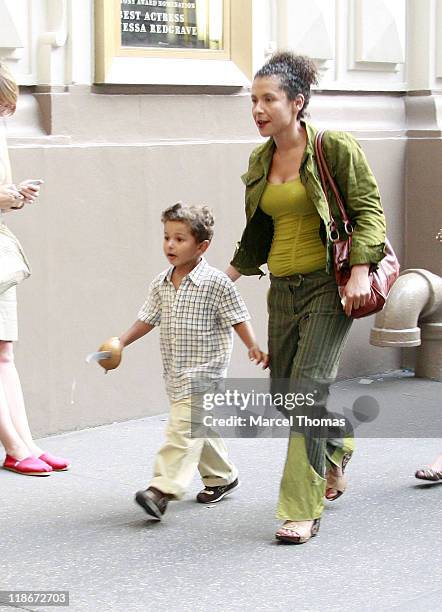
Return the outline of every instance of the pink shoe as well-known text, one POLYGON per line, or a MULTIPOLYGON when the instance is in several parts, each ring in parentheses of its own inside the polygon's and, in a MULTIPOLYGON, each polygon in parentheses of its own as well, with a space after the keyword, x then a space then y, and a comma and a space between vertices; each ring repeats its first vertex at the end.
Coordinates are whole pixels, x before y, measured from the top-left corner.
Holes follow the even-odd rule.
POLYGON ((48 476, 53 471, 51 466, 47 464, 47 463, 32 455, 20 461, 9 455, 6 455, 3 468, 23 475, 40 476, 48 476))
POLYGON ((43 461, 51 467, 55 471, 66 471, 71 467, 69 461, 65 459, 55 456, 47 452, 40 455, 39 459, 43 461))

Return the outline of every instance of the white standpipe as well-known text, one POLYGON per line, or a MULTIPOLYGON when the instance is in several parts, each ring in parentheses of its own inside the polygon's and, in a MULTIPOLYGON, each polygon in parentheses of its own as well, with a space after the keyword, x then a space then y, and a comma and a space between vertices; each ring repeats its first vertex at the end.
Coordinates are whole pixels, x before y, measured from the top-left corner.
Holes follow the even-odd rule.
POLYGON ((376 315, 374 325, 370 334, 370 343, 376 346, 389 347, 408 347, 419 346, 417 357, 415 374, 419 377, 442 381, 442 278, 424 269, 410 269, 403 271, 392 287, 383 310, 376 315))

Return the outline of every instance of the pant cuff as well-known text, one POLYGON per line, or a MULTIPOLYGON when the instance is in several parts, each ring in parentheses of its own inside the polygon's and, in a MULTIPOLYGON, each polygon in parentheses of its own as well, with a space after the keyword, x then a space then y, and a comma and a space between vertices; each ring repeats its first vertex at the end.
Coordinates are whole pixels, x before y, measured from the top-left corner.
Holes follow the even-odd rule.
POLYGON ((172 495, 177 500, 182 498, 185 493, 185 489, 173 481, 163 476, 155 477, 150 481, 148 486, 153 487, 157 489, 164 494, 172 495))
POLYGON ((202 477, 202 481, 205 486, 213 487, 216 486, 222 486, 229 485, 235 481, 238 476, 238 471, 236 470, 227 478, 218 477, 210 476, 206 477, 202 477))
POLYGON ((285 520, 294 521, 304 521, 315 520, 322 517, 322 511, 318 513, 313 516, 309 516, 301 515, 297 516, 291 515, 289 516, 285 513, 277 511, 276 515, 275 515, 277 519, 287 521, 285 520))
POLYGON ((327 453, 326 458, 327 463, 337 467, 341 467, 344 455, 348 454, 353 455, 353 449, 348 449, 336 447, 332 454, 327 453))

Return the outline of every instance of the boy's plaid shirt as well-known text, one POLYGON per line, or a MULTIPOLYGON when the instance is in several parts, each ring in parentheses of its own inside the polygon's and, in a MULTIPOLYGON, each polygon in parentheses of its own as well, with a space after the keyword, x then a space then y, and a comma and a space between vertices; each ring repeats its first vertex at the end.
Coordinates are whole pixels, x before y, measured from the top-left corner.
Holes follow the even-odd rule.
POLYGON ((164 271, 155 278, 150 285, 147 299, 138 314, 138 319, 155 326, 160 326, 160 342, 167 393, 173 402, 188 396, 198 390, 198 381, 216 381, 225 376, 233 346, 233 325, 249 320, 250 316, 240 295, 233 283, 224 273, 212 267, 203 259, 182 281, 177 291, 171 281, 173 266, 164 271))

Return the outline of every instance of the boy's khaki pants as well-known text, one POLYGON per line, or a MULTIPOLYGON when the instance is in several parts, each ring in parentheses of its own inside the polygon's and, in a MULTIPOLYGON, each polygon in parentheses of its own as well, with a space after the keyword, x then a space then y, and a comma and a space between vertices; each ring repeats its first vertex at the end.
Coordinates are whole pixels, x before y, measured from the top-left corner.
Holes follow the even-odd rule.
POLYGON ((236 468, 229 459, 226 446, 220 437, 195 438, 191 437, 191 429, 193 425, 193 434, 201 422, 201 411, 195 406, 195 402, 189 397, 171 403, 169 420, 166 431, 166 441, 157 454, 154 466, 154 476, 149 485, 166 494, 172 495, 179 500, 184 494, 190 483, 197 468, 205 486, 222 486, 232 483, 237 477, 238 473, 236 468))

